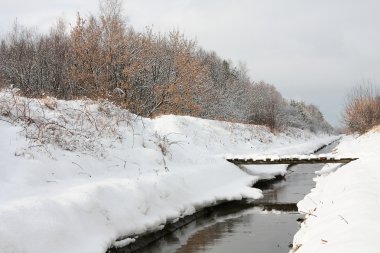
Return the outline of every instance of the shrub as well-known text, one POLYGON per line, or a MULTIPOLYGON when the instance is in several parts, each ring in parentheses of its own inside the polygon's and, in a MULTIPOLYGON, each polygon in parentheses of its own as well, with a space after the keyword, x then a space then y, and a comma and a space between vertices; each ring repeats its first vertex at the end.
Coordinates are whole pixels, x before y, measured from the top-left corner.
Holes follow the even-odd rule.
POLYGON ((380 123, 380 98, 378 89, 374 86, 370 84, 362 85, 354 87, 348 96, 343 115, 343 119, 346 126, 349 132, 354 132, 363 133, 367 131, 380 123))

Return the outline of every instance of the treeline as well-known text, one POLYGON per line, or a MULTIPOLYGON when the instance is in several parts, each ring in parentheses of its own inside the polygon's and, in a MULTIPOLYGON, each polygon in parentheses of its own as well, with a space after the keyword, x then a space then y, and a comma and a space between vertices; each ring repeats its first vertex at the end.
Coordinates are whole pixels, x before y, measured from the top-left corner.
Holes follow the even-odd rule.
POLYGON ((177 30, 166 34, 155 33, 150 29, 139 33, 127 24, 122 14, 122 8, 120 0, 105 0, 100 4, 100 15, 91 15, 85 18, 78 14, 76 22, 69 31, 65 22, 61 20, 45 35, 16 24, 8 36, 1 40, 0 51, 0 80, 5 85, 12 85, 18 88, 27 96, 38 96, 49 95, 64 99, 72 99, 84 97, 95 99, 101 98, 110 100, 139 115, 149 117, 165 114, 191 115, 205 118, 266 125, 274 131, 288 126, 327 132, 332 131, 331 127, 324 119, 317 107, 300 102, 285 100, 272 84, 251 81, 243 64, 237 66, 219 57, 215 52, 207 52, 197 45, 196 41, 187 38, 177 30))

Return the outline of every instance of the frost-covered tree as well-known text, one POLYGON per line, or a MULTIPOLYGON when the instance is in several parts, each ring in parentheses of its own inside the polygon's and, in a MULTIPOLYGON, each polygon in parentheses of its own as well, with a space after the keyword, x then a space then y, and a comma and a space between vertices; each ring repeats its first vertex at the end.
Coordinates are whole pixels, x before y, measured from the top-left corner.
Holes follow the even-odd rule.
POLYGON ((313 132, 325 132, 330 133, 334 130, 329 123, 324 119, 323 115, 320 111, 315 105, 311 104, 307 104, 303 101, 299 101, 291 100, 284 108, 285 112, 285 116, 283 118, 283 124, 286 126, 304 129, 307 129, 313 132))
POLYGON ((251 101, 251 106, 250 122, 256 124, 265 125, 269 127, 273 131, 279 128, 281 120, 280 116, 282 116, 281 111, 282 105, 284 104, 284 100, 281 95, 276 89, 273 85, 268 84, 263 81, 254 84, 252 89, 253 89, 251 101))

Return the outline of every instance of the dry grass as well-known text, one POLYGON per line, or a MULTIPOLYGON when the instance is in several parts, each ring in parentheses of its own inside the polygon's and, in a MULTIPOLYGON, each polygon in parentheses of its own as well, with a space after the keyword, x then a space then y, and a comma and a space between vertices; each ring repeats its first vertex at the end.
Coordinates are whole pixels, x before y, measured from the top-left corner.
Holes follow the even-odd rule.
POLYGON ((103 153, 105 149, 100 137, 109 137, 115 140, 122 140, 122 130, 119 126, 132 126, 133 117, 129 112, 118 107, 107 101, 78 101, 70 106, 71 101, 59 101, 53 98, 47 97, 39 99, 30 99, 18 95, 17 90, 5 89, 0 92, 0 120, 8 122, 22 127, 22 132, 29 142, 31 146, 44 146, 50 144, 57 146, 65 150, 74 151, 74 150, 94 153, 98 154, 103 153))

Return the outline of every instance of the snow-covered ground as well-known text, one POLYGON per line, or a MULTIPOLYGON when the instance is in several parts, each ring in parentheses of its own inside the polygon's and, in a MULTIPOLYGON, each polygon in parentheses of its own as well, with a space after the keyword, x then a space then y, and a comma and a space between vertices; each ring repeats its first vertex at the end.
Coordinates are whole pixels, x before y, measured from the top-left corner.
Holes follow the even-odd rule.
POLYGON ((337 138, 333 136, 317 135, 296 129, 291 129, 275 135, 263 127, 214 121, 182 116, 164 116, 154 119, 140 118, 107 102, 79 101, 59 101, 49 98, 39 100, 22 98, 7 90, 0 92, 0 178, 0 253, 43 253, 60 252, 103 253, 121 237, 129 237, 117 245, 133 242, 134 235, 159 229, 167 222, 172 222, 201 208, 222 201, 246 198, 258 199, 262 196, 261 191, 251 187, 258 179, 284 173, 286 167, 253 167, 244 171, 225 160, 226 154, 284 155, 293 153, 306 154, 337 138))
POLYGON ((351 253, 363 252, 370 253, 380 252, 380 133, 379 129, 356 138, 352 136, 345 137, 337 148, 336 155, 350 157, 358 157, 359 159, 341 167, 336 166, 326 166, 317 174, 321 175, 316 179, 317 185, 298 205, 299 210, 309 213, 306 220, 302 223, 300 231, 295 235, 293 251, 309 253, 317 252, 332 253, 340 252, 351 253))

